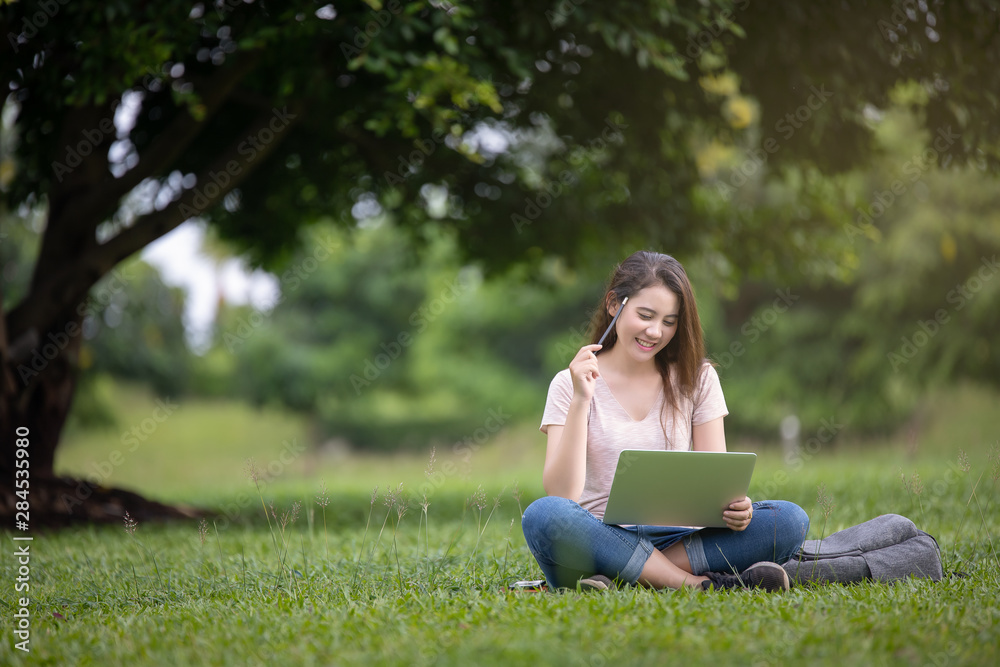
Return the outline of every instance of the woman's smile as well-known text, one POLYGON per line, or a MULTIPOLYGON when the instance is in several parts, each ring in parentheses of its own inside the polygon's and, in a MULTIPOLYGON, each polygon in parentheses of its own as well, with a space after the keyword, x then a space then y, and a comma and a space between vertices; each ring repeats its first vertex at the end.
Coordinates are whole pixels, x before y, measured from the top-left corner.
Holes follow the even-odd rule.
POLYGON ((634 339, 637 341, 639 347, 644 351, 649 351, 656 347, 656 343, 654 342, 648 341, 638 337, 634 339))

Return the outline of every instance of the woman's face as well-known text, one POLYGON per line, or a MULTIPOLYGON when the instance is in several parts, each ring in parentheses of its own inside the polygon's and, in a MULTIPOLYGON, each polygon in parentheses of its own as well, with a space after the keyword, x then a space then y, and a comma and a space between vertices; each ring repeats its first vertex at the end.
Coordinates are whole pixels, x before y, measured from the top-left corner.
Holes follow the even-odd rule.
MULTIPOLYGON (((661 283, 643 289, 630 296, 616 324, 616 331, 618 338, 618 345, 623 345, 626 352, 637 361, 649 361, 670 342, 676 332, 679 315, 679 300, 676 294, 661 283)), ((613 317, 617 309, 616 305, 609 311, 613 317)))

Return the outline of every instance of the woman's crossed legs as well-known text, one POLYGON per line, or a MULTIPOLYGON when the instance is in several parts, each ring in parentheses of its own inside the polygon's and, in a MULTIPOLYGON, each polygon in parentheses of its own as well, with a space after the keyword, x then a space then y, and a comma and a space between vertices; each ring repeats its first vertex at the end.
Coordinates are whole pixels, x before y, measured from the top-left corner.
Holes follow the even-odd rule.
POLYGON ((753 503, 753 518, 746 529, 738 532, 725 528, 696 529, 658 526, 620 526, 605 524, 574 501, 555 496, 537 499, 526 509, 522 518, 522 527, 528 545, 551 587, 575 587, 578 580, 598 573, 631 584, 639 584, 656 588, 690 586, 701 587, 704 572, 740 572, 759 561, 785 562, 798 551, 808 531, 809 518, 796 504, 785 501, 759 501, 753 503))

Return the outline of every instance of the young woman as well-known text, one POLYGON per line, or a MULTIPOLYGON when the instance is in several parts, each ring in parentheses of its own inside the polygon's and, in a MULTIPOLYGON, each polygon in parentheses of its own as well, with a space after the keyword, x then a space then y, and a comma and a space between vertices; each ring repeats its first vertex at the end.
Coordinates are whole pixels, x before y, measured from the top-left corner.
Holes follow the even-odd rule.
POLYGON ((602 520, 620 450, 626 448, 711 451, 726 451, 723 419, 728 413, 716 370, 706 359, 702 330, 690 284, 682 266, 669 255, 643 251, 632 254, 615 269, 604 298, 591 323, 593 338, 551 382, 540 430, 548 436, 542 483, 548 495, 533 502, 524 512, 522 523, 525 539, 551 587, 610 588, 614 581, 657 588, 713 588, 757 587, 769 590, 788 589, 788 579, 780 564, 796 553, 808 532, 809 518, 797 505, 782 501, 751 502, 748 497, 732 503, 723 515, 728 528, 695 528, 607 525, 602 520), (596 344, 627 296, 628 300, 603 346, 596 344))

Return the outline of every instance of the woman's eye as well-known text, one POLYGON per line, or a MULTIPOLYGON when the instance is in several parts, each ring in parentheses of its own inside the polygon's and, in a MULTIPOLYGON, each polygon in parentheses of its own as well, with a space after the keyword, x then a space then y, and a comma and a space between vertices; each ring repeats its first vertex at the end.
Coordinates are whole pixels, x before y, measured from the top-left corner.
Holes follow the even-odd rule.
POLYGON ((671 327, 676 325, 676 321, 664 321, 665 326, 671 327))
POLYGON ((650 320, 651 318, 650 316, 641 314, 638 316, 643 320, 650 320))

